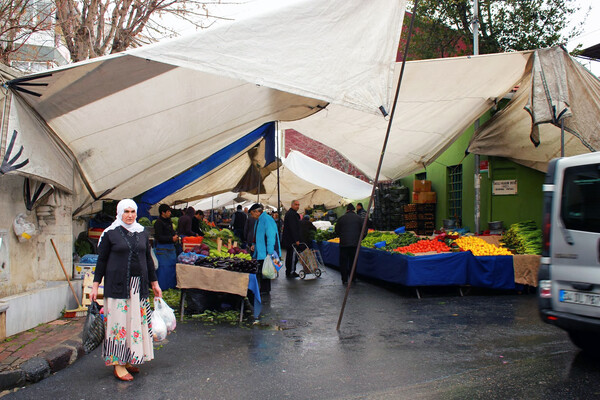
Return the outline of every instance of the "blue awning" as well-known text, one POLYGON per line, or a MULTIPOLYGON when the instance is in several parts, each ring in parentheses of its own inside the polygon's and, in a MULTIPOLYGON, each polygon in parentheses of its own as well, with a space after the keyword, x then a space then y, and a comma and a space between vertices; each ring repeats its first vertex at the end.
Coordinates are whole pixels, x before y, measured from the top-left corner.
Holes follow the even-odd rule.
POLYGON ((275 161, 275 122, 269 122, 260 127, 220 150, 214 153, 201 162, 176 176, 146 191, 138 202, 138 217, 148 217, 150 208, 163 199, 199 179, 216 168, 226 163, 241 152, 264 137, 265 139, 265 166, 275 161))

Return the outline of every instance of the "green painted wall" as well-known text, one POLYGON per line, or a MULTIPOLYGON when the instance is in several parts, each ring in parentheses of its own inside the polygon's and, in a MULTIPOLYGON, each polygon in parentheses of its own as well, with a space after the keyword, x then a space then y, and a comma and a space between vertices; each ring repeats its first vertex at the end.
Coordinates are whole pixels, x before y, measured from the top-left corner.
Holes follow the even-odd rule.
MULTIPOLYGON (((544 174, 538 171, 525 167, 502 158, 481 156, 480 160, 489 160, 489 172, 483 172, 481 179, 481 197, 480 208, 481 212, 480 229, 486 230, 490 221, 504 221, 504 227, 508 228, 513 223, 531 219, 541 226, 542 208, 542 186, 544 174), (516 179, 518 195, 492 196, 492 180, 516 179)), ((419 173, 425 172, 428 180, 432 181, 432 190, 436 192, 437 197, 436 216, 436 227, 443 227, 443 219, 450 219, 448 208, 448 168, 462 163, 462 179, 463 183, 462 198, 462 226, 474 231, 474 155, 464 155, 474 131, 472 125, 433 163, 419 173)), ((401 179, 402 183, 412 191, 416 174, 401 179)), ((480 118, 482 124, 490 117, 489 113, 480 118)))

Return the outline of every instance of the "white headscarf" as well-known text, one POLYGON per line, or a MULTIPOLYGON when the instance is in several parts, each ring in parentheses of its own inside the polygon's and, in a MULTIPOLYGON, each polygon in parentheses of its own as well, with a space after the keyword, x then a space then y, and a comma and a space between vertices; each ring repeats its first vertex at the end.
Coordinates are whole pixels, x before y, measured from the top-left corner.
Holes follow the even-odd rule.
POLYGON ((140 224, 137 221, 131 224, 127 224, 122 220, 122 216, 126 208, 133 208, 137 212, 137 204, 133 200, 129 199, 122 199, 117 205, 117 216, 114 222, 107 228, 103 232, 99 239, 98 244, 99 245, 101 241, 103 236, 107 231, 112 230, 120 226, 122 226, 127 230, 131 232, 140 232, 144 231, 144 227, 140 224))

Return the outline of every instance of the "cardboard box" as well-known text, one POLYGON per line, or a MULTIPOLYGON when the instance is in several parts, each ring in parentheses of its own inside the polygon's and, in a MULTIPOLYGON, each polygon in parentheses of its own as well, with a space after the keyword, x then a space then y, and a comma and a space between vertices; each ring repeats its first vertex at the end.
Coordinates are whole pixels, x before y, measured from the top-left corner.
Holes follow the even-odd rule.
POLYGON ((431 192, 432 190, 432 186, 431 181, 427 180, 415 180, 413 183, 413 191, 416 192, 431 192))
POLYGON ((436 203, 436 193, 434 192, 413 192, 412 201, 412 202, 417 204, 430 203, 436 203))
POLYGON ((91 272, 91 274, 94 274, 96 266, 96 264, 94 263, 74 263, 73 274, 73 279, 83 279, 85 275, 87 272, 91 272))

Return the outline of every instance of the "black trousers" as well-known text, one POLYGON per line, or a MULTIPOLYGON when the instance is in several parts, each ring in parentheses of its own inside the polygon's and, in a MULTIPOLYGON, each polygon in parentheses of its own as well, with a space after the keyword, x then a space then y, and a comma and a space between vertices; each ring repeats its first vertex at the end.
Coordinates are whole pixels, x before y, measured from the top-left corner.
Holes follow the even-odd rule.
POLYGON ((286 248, 286 256, 285 260, 286 272, 285 270, 286 277, 290 276, 291 274, 295 272, 296 267, 293 261, 295 253, 294 254, 293 244, 292 244, 287 247, 286 248))
POLYGON ((259 264, 257 272, 257 276, 260 290, 260 293, 270 293, 271 287, 271 280, 269 279, 263 278, 262 273, 262 267, 264 260, 265 259, 261 260, 256 260, 260 263, 259 264))
POLYGON ((354 260, 357 248, 356 246, 346 247, 339 247, 339 267, 341 275, 342 282, 347 282, 349 278, 354 260))

